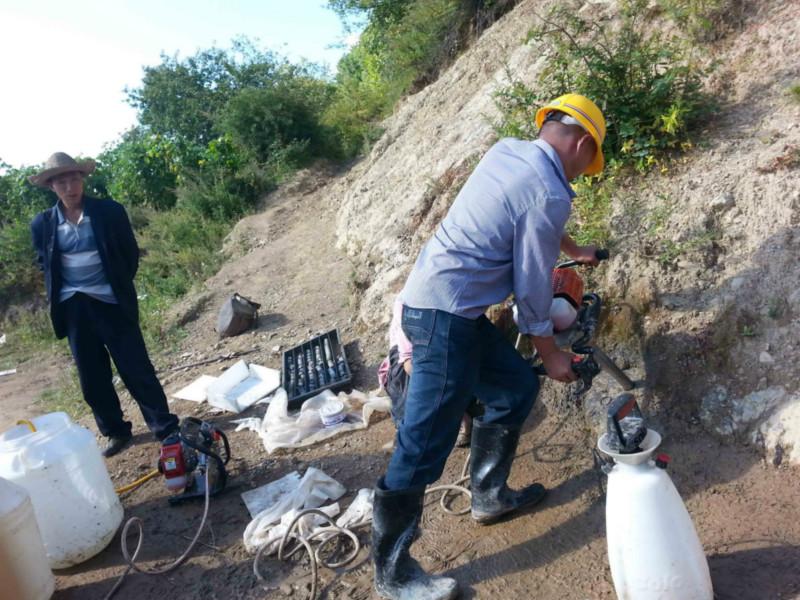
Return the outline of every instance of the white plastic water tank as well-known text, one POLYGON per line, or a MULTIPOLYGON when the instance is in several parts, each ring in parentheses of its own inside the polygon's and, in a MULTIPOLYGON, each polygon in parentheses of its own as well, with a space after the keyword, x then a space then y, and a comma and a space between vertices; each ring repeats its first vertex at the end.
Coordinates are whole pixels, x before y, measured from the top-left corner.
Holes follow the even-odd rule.
POLYGON ((609 563, 618 600, 713 600, 713 590, 706 558, 690 517, 680 496, 666 471, 655 464, 651 456, 661 442, 660 434, 650 429, 641 445, 642 452, 622 455, 611 450, 604 434, 598 442, 598 448, 616 461, 609 474, 606 503, 606 525, 609 563))
POLYGON ((115 491, 94 436, 90 431, 73 423, 65 413, 57 412, 34 418, 35 433, 26 425, 20 425, 0 434, 0 476, 25 488, 30 496, 51 568, 65 568, 82 562, 97 554, 109 544, 122 520, 123 510, 115 491))
POLYGON ((0 478, 0 597, 18 600, 47 600, 52 596, 55 586, 55 581, 49 565, 30 499, 24 488, 0 478))

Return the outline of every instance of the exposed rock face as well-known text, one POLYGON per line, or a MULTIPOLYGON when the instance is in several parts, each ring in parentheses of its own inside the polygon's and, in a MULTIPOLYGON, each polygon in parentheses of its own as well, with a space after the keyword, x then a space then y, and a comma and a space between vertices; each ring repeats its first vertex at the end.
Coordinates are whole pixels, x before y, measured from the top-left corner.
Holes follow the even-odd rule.
MULTIPOLYGON (((796 19, 800 4, 797 0, 752 8, 742 29, 711 48, 721 66, 707 84, 723 100, 716 118, 693 136, 697 146, 659 172, 630 178, 621 188, 612 210, 613 254, 594 286, 612 307, 603 345, 614 357, 642 370, 649 410, 656 418, 662 413, 696 420, 698 415, 710 430, 722 435, 746 433, 746 440, 762 442, 771 453, 779 445, 785 458, 800 463, 800 402, 796 393, 800 376, 800 275, 797 258, 800 253, 800 173, 788 158, 800 148, 800 106, 786 91, 800 76, 800 20, 796 19)), ((491 121, 498 117, 492 94, 515 78, 531 85, 545 58, 523 38, 547 2, 525 0, 484 34, 438 81, 403 102, 386 124, 386 131, 369 156, 347 175, 337 225, 338 245, 352 257, 362 291, 358 316, 364 324, 378 328, 388 323, 392 298, 400 290, 422 244, 427 240, 476 162, 493 141, 491 121)), ((615 387, 589 401, 589 420, 599 427, 603 423, 602 408, 615 387)), ((613 10, 613 4, 588 3, 594 9, 613 10)))
POLYGON ((349 177, 351 184, 343 199, 337 225, 338 244, 361 265, 368 265, 369 286, 360 300, 360 319, 368 324, 382 325, 388 322, 392 297, 398 292, 422 245, 428 238, 477 160, 493 141, 492 120, 498 117, 492 94, 509 83, 509 76, 529 82, 541 65, 541 57, 523 41, 535 21, 534 11, 542 6, 542 2, 524 2, 494 25, 433 84, 402 102, 392 117, 385 122, 385 132, 370 154, 349 177))
POLYGON ((782 386, 771 387, 753 392, 742 397, 730 397, 728 389, 718 384, 702 400, 700 416, 706 426, 717 433, 724 435, 740 435, 752 443, 764 446, 777 463, 786 458, 791 462, 800 463, 800 396, 789 392, 782 386))

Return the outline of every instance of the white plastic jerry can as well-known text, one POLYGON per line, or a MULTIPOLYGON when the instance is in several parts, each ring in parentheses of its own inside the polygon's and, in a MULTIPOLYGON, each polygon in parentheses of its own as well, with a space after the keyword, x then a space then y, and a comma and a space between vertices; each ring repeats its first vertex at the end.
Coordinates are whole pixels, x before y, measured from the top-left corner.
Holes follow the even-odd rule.
POLYGON ((65 568, 87 560, 101 551, 111 542, 122 520, 123 508, 116 493, 94 436, 90 431, 72 422, 65 413, 57 412, 32 418, 33 432, 27 425, 18 425, 0 434, 0 476, 24 488, 29 496, 51 568, 65 568))
POLYGON ((713 600, 713 591, 707 560, 691 519, 680 496, 665 469, 667 459, 652 460, 652 455, 661 442, 661 435, 648 428, 646 436, 640 445, 642 451, 631 454, 621 454, 611 450, 604 434, 598 442, 598 448, 605 454, 614 459, 615 463, 608 476, 606 507, 606 527, 609 561, 613 582, 619 600, 713 600))

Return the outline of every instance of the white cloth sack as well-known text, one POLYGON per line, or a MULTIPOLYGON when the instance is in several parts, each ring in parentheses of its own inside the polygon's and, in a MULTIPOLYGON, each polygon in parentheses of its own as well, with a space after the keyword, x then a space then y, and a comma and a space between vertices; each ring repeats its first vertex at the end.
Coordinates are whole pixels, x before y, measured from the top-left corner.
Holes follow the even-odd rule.
POLYGON ((284 389, 280 387, 270 402, 264 418, 260 422, 253 418, 236 421, 238 425, 236 431, 247 429, 255 431, 261 437, 268 454, 279 448, 295 448, 307 446, 329 438, 342 432, 363 429, 368 426, 374 411, 389 413, 391 405, 390 399, 385 397, 368 396, 355 389, 349 394, 341 392, 336 396, 330 390, 326 390, 304 402, 298 414, 292 416, 288 412, 288 397, 284 389), (332 399, 337 399, 343 403, 347 414, 343 422, 330 426, 324 426, 319 409, 332 399))
POLYGON ((280 371, 253 364, 247 364, 244 360, 240 360, 228 369, 224 373, 208 386, 206 394, 210 405, 230 412, 239 413, 265 398, 280 386, 280 371))
MULTIPOLYGON (((319 469, 309 467, 302 479, 296 471, 278 480, 242 494, 243 499, 253 519, 247 526, 243 535, 243 539, 246 549, 254 553, 259 547, 280 538, 284 534, 271 534, 270 532, 282 519, 287 513, 308 508, 317 508, 329 501, 336 501, 347 491, 342 485, 319 469)), ((339 513, 338 504, 331 517, 339 513)), ((292 520, 286 521, 286 528, 292 520)))

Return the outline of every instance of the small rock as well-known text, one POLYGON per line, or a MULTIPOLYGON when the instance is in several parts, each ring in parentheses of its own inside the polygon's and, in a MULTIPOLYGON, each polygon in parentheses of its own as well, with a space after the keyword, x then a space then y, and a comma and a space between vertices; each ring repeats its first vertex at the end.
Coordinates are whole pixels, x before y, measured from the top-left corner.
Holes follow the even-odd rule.
POLYGON ((773 465, 777 467, 782 463, 783 455, 783 449, 781 445, 777 444, 774 450, 773 465))
POLYGON ((286 596, 292 596, 294 592, 294 588, 290 585, 286 583, 284 583, 279 588, 282 593, 286 596))
POLYGON ((271 348, 272 353, 276 354, 280 352, 281 348, 281 345, 276 345, 271 348))
POLYGON ((766 351, 762 351, 759 356, 759 362, 763 364, 771 364, 775 362, 773 357, 767 352, 766 351))
POLYGON ((721 212, 731 208, 735 205, 735 198, 731 192, 728 191, 721 194, 710 201, 708 206, 711 211, 717 212, 721 212))

